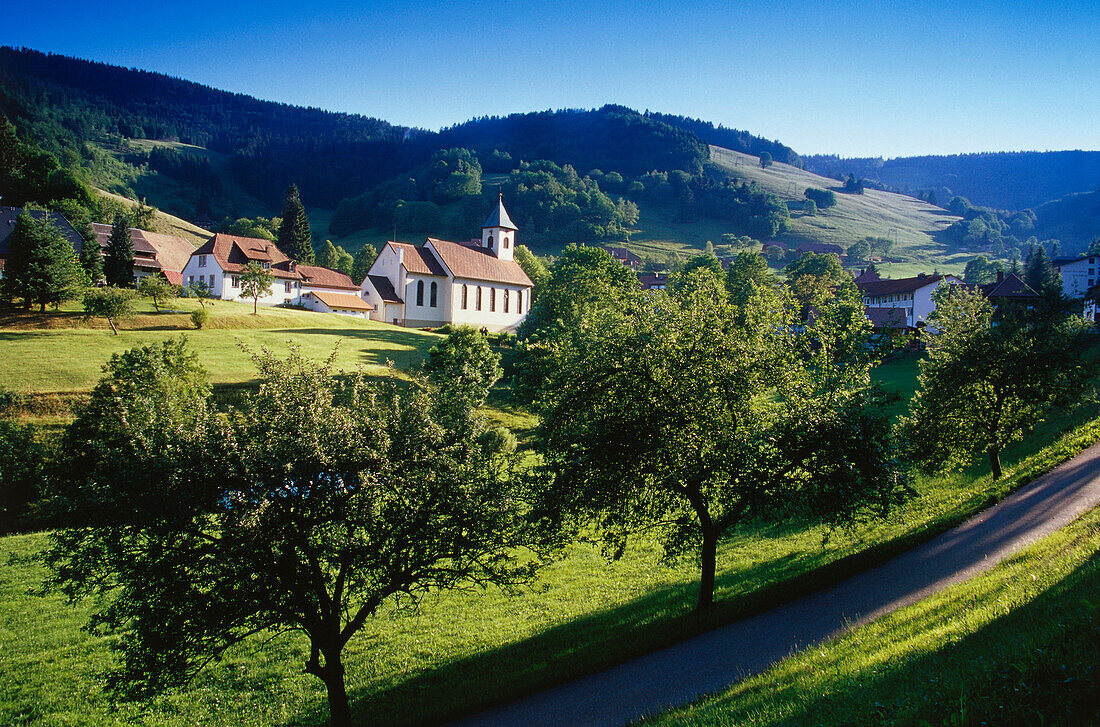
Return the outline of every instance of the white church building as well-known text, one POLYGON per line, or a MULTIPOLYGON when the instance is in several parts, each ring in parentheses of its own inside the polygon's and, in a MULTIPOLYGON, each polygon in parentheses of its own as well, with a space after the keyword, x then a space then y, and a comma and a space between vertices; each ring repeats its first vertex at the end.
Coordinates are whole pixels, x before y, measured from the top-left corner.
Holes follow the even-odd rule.
POLYGON ((437 327, 447 323, 469 325, 494 331, 512 331, 524 320, 530 305, 532 282, 513 257, 516 229, 501 200, 483 225, 481 239, 462 244, 428 237, 421 246, 390 241, 383 247, 360 287, 362 297, 373 309, 369 315, 370 319, 408 327, 437 327))

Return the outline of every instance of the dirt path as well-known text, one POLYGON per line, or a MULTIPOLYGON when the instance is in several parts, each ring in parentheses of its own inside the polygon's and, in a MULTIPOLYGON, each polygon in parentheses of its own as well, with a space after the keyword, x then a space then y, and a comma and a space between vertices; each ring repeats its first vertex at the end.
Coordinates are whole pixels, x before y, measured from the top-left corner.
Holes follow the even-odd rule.
POLYGON ((755 617, 716 630, 614 668, 551 689, 517 702, 452 723, 452 727, 605 726, 617 727, 723 689, 800 649, 822 642, 989 569, 1008 556, 1060 528, 1100 503, 1100 442, 952 530, 880 566, 829 588, 755 617))

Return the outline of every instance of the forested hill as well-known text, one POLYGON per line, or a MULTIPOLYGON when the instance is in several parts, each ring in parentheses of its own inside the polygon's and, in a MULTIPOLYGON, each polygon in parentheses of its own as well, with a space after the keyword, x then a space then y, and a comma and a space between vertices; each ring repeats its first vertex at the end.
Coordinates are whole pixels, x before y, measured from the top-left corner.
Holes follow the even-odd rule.
POLYGON ((945 206, 953 195, 964 197, 974 204, 1003 210, 1020 210, 1032 208, 1073 193, 1092 191, 1100 187, 1100 151, 1053 151, 1049 152, 1008 152, 896 158, 843 158, 832 155, 803 156, 805 167, 813 172, 835 178, 843 178, 850 175, 880 183, 893 190, 909 193, 934 193, 936 202, 945 206))
POLYGON ((277 211, 286 185, 296 182, 307 205, 333 209, 341 199, 357 196, 381 182, 418 167, 443 148, 464 147, 476 152, 490 173, 496 158, 501 173, 524 161, 547 160, 581 170, 606 169, 633 176, 651 171, 698 173, 708 156, 708 142, 754 153, 768 149, 778 161, 798 157, 781 144, 702 121, 611 106, 593 110, 561 110, 474 119, 437 132, 391 125, 379 119, 269 102, 164 75, 29 50, 4 47, 0 49, 0 109, 15 125, 21 135, 58 156, 66 164, 82 166, 95 182, 113 164, 97 155, 121 159, 138 168, 143 162, 126 143, 134 139, 183 143, 225 155, 234 183, 272 211, 277 211))

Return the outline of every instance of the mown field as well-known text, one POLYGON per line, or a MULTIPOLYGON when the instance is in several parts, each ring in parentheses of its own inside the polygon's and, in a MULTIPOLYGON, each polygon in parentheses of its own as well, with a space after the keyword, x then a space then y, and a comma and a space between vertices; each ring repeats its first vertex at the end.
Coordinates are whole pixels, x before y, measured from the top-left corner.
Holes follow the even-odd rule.
MULTIPOLYGON (((982 465, 951 477, 917 479, 919 497, 883 521, 872 521, 824 540, 825 530, 810 522, 781 527, 743 527, 722 543, 716 607, 703 617, 692 614, 697 568, 690 560, 666 567, 655 543, 642 539, 619 561, 609 563, 591 546, 576 544, 564 559, 545 570, 532 585, 512 593, 493 588, 433 594, 416 610, 385 610, 348 645, 348 682, 357 721, 363 724, 428 725, 603 668, 830 583, 941 531, 1100 437, 1099 407, 1090 404, 1045 425, 1027 442, 1005 452, 1006 478, 994 484, 982 465)), ((102 674, 112 663, 112 637, 81 631, 90 607, 84 603, 69 605, 57 594, 36 594, 45 573, 37 557, 49 540, 43 533, 0 538, 0 644, 0 720, 1 724, 296 725, 324 724, 327 714, 322 684, 301 671, 306 652, 303 640, 291 634, 262 634, 235 648, 224 660, 207 668, 186 688, 145 703, 115 702, 105 690, 102 674)), ((879 371, 884 384, 904 394, 912 391, 916 358, 903 356, 879 371)), ((111 339, 109 331, 89 331, 111 339)))

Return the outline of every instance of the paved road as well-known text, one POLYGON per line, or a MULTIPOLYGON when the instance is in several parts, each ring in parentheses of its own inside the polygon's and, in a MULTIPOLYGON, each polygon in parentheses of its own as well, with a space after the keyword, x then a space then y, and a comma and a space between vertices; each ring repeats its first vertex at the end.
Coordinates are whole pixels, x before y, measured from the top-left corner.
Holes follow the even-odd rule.
POLYGON ((817 644, 989 569, 1014 552, 1068 524, 1079 515, 1100 504, 1100 442, 970 520, 932 540, 880 566, 829 588, 752 618, 716 630, 624 664, 455 723, 452 727, 575 726, 617 727, 723 689, 802 648, 817 644))

